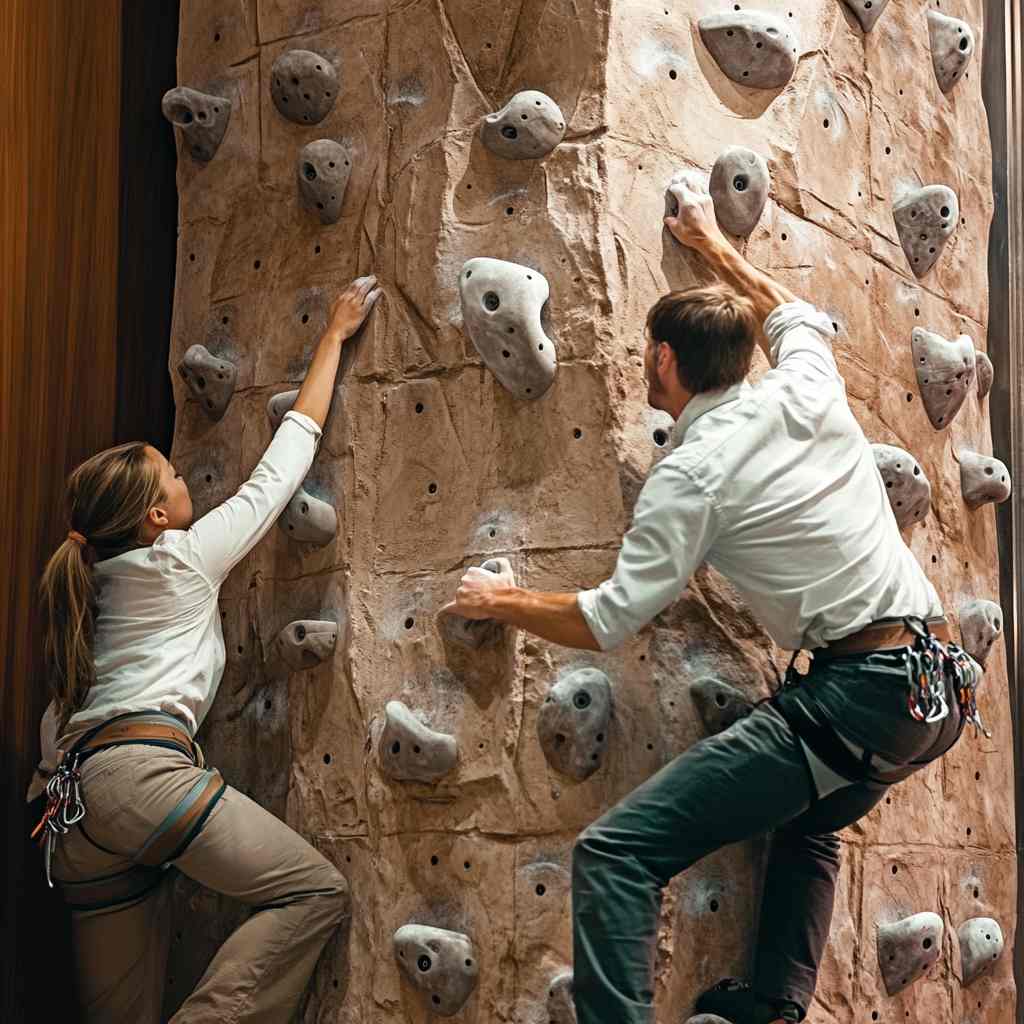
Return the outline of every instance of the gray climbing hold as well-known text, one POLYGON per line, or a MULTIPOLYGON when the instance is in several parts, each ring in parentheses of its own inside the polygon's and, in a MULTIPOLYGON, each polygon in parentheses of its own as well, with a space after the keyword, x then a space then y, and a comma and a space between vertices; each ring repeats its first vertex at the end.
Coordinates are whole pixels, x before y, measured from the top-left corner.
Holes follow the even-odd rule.
POLYGON ((919 388, 925 409, 932 426, 937 430, 947 427, 960 409, 974 383, 975 369, 975 351, 971 339, 963 334, 952 342, 939 335, 921 328, 914 328, 912 335, 912 352, 919 388))
POLYGON ((938 959, 941 953, 944 925, 942 918, 932 912, 922 912, 889 924, 879 924, 877 928, 877 951, 879 965, 887 994, 892 997, 921 978, 938 959))
POLYGON ((304 488, 299 487, 278 522, 291 539, 301 543, 308 543, 318 546, 324 546, 334 538, 337 530, 337 513, 332 505, 309 494, 304 488))
POLYGON ((978 394, 979 401, 984 400, 990 392, 994 379, 994 367, 988 355, 984 352, 976 351, 975 355, 976 361, 976 370, 978 394))
POLYGON ((688 1019, 687 1024, 731 1024, 733 1023, 716 1014, 699 1014, 688 1019))
POLYGON ((971 509, 976 509, 987 503, 1000 503, 1008 499, 1011 492, 1011 481, 1009 472, 1006 467, 1000 460, 968 450, 961 450, 958 454, 960 466, 962 492, 965 502, 971 509))
POLYGON ((858 19, 864 32, 870 32, 888 5, 889 0, 844 0, 846 5, 858 19))
POLYGON ((336 645, 338 629, 337 623, 332 621, 312 620, 296 620, 284 627, 276 637, 274 643, 274 653, 290 668, 294 670, 311 669, 322 663, 332 654, 336 645))
POLYGON ((579 781, 585 780, 601 766, 606 748, 611 711, 611 687, 607 675, 595 668, 583 668, 569 674, 552 686, 538 714, 537 727, 541 747, 549 764, 558 771, 579 781))
POLYGON ((557 367, 555 344, 545 335, 540 315, 549 295, 549 285, 544 275, 534 269, 498 259, 476 258, 465 263, 460 273, 459 283, 463 320, 470 338, 484 362, 501 384, 516 397, 522 399, 539 399, 551 386, 557 367))
POLYGON ((562 141, 565 133, 565 123, 563 115, 557 104, 543 92, 530 90, 517 93, 500 111, 486 115, 481 126, 481 140, 490 151, 503 158, 516 160, 537 159, 548 154, 562 141))
POLYGON ((978 664, 983 666, 995 642, 1002 633, 1003 615, 1000 605, 990 600, 974 599, 963 604, 959 610, 959 621, 962 647, 978 664))
POLYGON ((272 429, 276 432, 287 412, 291 409, 299 394, 299 390, 295 389, 276 394, 270 398, 267 404, 267 413, 272 429))
POLYGON ((753 703, 738 689, 713 677, 704 677, 691 684, 690 694, 697 711, 708 733, 713 735, 723 731, 753 710, 753 703))
POLYGON ((275 105, 280 114, 295 123, 308 125, 320 122, 330 111, 334 105, 338 94, 338 77, 336 69, 330 60, 312 51, 295 49, 282 52, 274 62, 271 69, 271 94, 275 105))
POLYGON ((713 167, 710 178, 710 192, 714 200, 717 220, 726 231, 735 236, 748 236, 757 224, 767 201, 770 187, 770 176, 767 162, 758 153, 743 147, 731 147, 720 156, 713 167))
POLYGON ((910 191, 894 204, 893 215, 902 246, 914 273, 919 278, 923 277, 937 262, 947 241, 956 228, 959 216, 959 203, 956 193, 949 187, 942 185, 933 185, 910 191))
POLYGON ((993 918, 971 918, 962 924, 957 930, 962 968, 962 985, 967 987, 992 968, 1003 952, 1004 940, 1000 925, 993 918))
POLYGON ((455 1015, 465 1004, 477 985, 478 967, 471 939, 461 933, 419 924, 409 924, 397 929, 393 939, 394 955, 399 966, 411 984, 417 989, 424 1006, 430 1013, 447 1017, 455 1015))
POLYGON ((899 529, 903 529, 923 520, 927 515, 931 505, 931 485, 916 459, 906 451, 898 447, 885 444, 872 444, 871 448, 899 529))
POLYGON ((967 22, 946 15, 934 10, 929 10, 927 14, 934 71, 941 90, 945 93, 950 91, 965 73, 969 61, 975 50, 975 37, 972 29, 967 22))
POLYGON ((737 11, 701 18, 698 26, 703 42, 723 72, 735 83, 755 88, 774 89, 784 87, 792 77, 798 63, 798 41, 783 21, 773 15, 759 11, 737 11))
POLYGON ((547 1019, 550 1024, 576 1024, 577 1020, 572 988, 573 984, 573 972, 567 971, 556 976, 549 985, 547 1003, 547 1019))
POLYGON ((203 407, 212 418, 217 419, 224 414, 234 392, 238 368, 229 361, 214 357, 203 345, 195 344, 188 349, 178 366, 178 372, 203 407))
POLYGON ((422 723, 401 701, 389 701, 385 708, 385 723, 379 739, 378 754, 382 771, 391 778, 401 781, 435 782, 450 772, 458 760, 457 742, 453 736, 432 730, 422 723))
POLYGON ((333 140, 321 139, 309 143, 300 150, 297 162, 297 177, 300 195, 307 208, 316 212, 322 224, 333 224, 340 218, 345 191, 351 172, 351 156, 345 148, 333 140))
POLYGON ((187 87, 177 87, 166 92, 163 96, 161 106, 164 117, 180 130, 188 151, 194 159, 205 162, 213 158, 226 132, 233 104, 227 98, 209 95, 187 87))
MULTIPOLYGON (((493 619, 469 619, 458 614, 446 613, 442 616, 441 624, 447 637, 458 644, 474 650, 495 645, 501 640, 505 630, 502 623, 493 619)), ((491 558, 482 564, 481 568, 494 573, 500 573, 500 567, 498 561, 491 558)))

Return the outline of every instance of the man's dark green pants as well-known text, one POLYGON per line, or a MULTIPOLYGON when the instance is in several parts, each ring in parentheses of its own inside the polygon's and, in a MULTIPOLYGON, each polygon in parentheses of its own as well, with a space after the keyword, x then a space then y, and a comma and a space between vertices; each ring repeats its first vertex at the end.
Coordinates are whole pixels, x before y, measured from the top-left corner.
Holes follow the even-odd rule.
MULTIPOLYGON (((764 999, 793 1001, 806 1012, 815 990, 818 967, 829 934, 840 854, 837 831, 857 821, 884 797, 889 786, 855 781, 819 798, 804 750, 783 716, 767 703, 723 732, 700 741, 661 770, 581 834, 573 853, 574 996, 579 1024, 650 1024, 654 1021, 652 968, 662 889, 676 875, 724 845, 773 832, 754 961, 753 988, 764 999)), ((951 692, 949 716, 930 725, 913 720, 907 708, 908 684, 901 649, 842 658, 819 664, 781 695, 784 703, 812 690, 831 725, 856 744, 874 752, 891 764, 923 767, 954 743, 960 727, 960 711, 951 692)))

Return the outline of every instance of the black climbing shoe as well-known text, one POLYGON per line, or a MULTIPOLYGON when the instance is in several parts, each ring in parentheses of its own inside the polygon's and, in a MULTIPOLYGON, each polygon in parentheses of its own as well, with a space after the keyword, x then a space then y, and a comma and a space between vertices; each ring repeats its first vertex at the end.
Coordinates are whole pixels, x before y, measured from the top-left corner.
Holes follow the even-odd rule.
POLYGON ((789 1001, 768 1001, 756 995, 749 984, 732 978, 724 978, 700 996, 696 1004, 696 1013, 715 1014, 734 1024, 772 1024, 778 1020, 797 1022, 802 1021, 803 1013, 798 1005, 789 1001))

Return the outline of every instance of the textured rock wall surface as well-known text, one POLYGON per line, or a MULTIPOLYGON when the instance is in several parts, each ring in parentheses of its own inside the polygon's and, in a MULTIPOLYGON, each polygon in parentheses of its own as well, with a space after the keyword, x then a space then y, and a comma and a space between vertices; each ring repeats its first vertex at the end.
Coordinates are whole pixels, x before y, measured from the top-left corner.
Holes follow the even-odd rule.
MULTIPOLYGON (((931 512, 904 534, 953 616, 965 601, 999 595, 993 509, 964 505, 955 451, 991 451, 987 404, 972 391, 955 421, 942 432, 928 424, 910 354, 914 327, 985 346, 991 158, 976 54, 964 78, 944 96, 933 69, 923 0, 891 3, 868 35, 840 0, 758 0, 798 37, 799 64, 785 88, 755 91, 728 80, 701 40, 697 20, 741 6, 713 0, 183 0, 178 83, 231 101, 230 123, 212 160, 195 159, 180 143, 180 226, 172 368, 194 343, 237 366, 236 388, 222 417, 214 420, 175 373, 179 414, 174 453, 201 513, 234 492, 271 438, 266 401, 300 382, 332 297, 355 274, 376 272, 386 292, 362 338, 347 351, 334 407, 305 490, 337 508, 337 537, 322 548, 297 543, 276 527, 231 577, 221 596, 229 667, 201 739, 228 780, 285 819, 336 863, 350 881, 355 915, 349 936, 326 951, 303 1020, 385 1023, 426 1017, 392 957, 393 932, 412 921, 469 935, 479 966, 478 985, 457 1020, 546 1022, 549 983, 570 964, 569 870, 572 839, 583 826, 704 733, 688 690, 698 678, 714 674, 754 698, 767 694, 783 659, 722 578, 702 567, 681 601, 638 637, 608 656, 576 654, 515 633, 475 652, 445 639, 434 619, 465 566, 507 554, 525 586, 560 590, 594 585, 609 574, 640 483, 658 453, 667 419, 644 405, 642 317, 658 294, 697 281, 698 268, 661 229, 666 183, 682 167, 708 172, 725 147, 747 145, 769 160, 772 193, 756 229, 741 244, 751 259, 830 313, 839 329, 835 350, 853 408, 869 439, 909 449, 932 482, 931 512), (545 274, 552 292, 544 316, 560 362, 553 386, 538 402, 514 399, 485 368, 463 329, 457 280, 464 261, 481 256, 511 260, 545 274), (537 715, 550 686, 573 668, 599 666, 612 681, 613 709, 602 767, 581 782, 550 768, 538 742, 537 715), (392 699, 459 743, 457 767, 437 783, 392 781, 381 772, 375 746, 392 699), (934 269, 918 281, 898 241, 891 205, 904 189, 946 183, 959 195, 962 218, 934 269), (565 139, 542 159, 504 160, 481 144, 481 121, 525 88, 546 92, 565 115, 565 139), (286 119, 271 96, 275 59, 292 49, 313 51, 337 70, 335 101, 319 124, 286 119), (328 225, 299 199, 298 151, 317 139, 335 140, 352 161, 338 219, 328 225), (297 619, 337 622, 337 646, 322 665, 290 672, 273 654, 280 629, 297 619)), ((968 989, 962 985, 956 929, 970 917, 993 917, 1013 937, 1015 886, 1011 726, 1002 642, 992 651, 980 702, 993 738, 966 737, 951 754, 893 792, 845 836, 841 887, 812 1021, 1011 1022, 1015 1001, 1009 953, 968 989), (929 911, 946 923, 940 957, 924 978, 889 999, 877 964, 876 927, 929 911)), ((725 849, 676 880, 667 892, 656 964, 660 1021, 678 1021, 703 985, 748 968, 766 839, 725 849)), ((242 910, 180 879, 168 1002, 180 1002, 242 910)), ((941 9, 980 30, 982 0, 943 0, 941 9)))

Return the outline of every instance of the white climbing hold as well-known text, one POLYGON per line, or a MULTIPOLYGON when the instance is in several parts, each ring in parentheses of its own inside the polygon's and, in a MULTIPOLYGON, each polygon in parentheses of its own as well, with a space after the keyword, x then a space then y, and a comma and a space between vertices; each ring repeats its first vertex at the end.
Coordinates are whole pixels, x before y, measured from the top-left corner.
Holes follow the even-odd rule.
POLYGON ((566 971, 555 976, 549 985, 547 1001, 547 1021, 551 1024, 576 1024, 577 1018, 573 996, 573 980, 574 976, 572 971, 566 971))
POLYGON ((287 412, 291 409, 299 394, 299 389, 295 389, 278 393, 270 398, 267 404, 267 414, 272 429, 276 432, 287 412))
MULTIPOLYGON (((475 650, 497 644, 505 634, 505 625, 495 619, 470 619, 460 615, 448 612, 441 617, 441 626, 446 636, 453 641, 468 648, 475 650)), ((481 568, 493 573, 500 573, 501 569, 500 563, 494 559, 489 559, 482 564, 481 568)))
POLYGON ((720 155, 711 172, 709 189, 715 204, 716 218, 724 230, 735 236, 747 236, 752 232, 760 219, 768 198, 770 187, 770 178, 768 165, 764 158, 755 152, 744 147, 731 147, 720 155))
POLYGON ((388 701, 385 710, 385 723, 379 738, 378 755, 382 771, 391 778, 401 781, 435 782, 449 773, 454 767, 458 758, 458 747, 454 737, 431 729, 421 722, 401 701, 388 701))
POLYGON ((164 117, 180 130, 189 153, 196 160, 207 162, 213 158, 227 130, 232 108, 232 102, 224 97, 214 96, 186 87, 177 87, 166 92, 163 96, 161 106, 164 117))
POLYGON ((217 419, 224 414, 234 392, 238 369, 233 362, 213 356, 203 345, 195 344, 188 349, 178 366, 179 374, 211 418, 217 419))
POLYGON ((978 395, 979 401, 984 400, 990 392, 994 379, 994 367, 988 355, 980 351, 976 351, 976 368, 978 395))
POLYGON ((301 486, 287 506, 279 521, 281 527, 291 539, 301 543, 308 543, 322 547, 332 541, 337 531, 337 514, 335 508, 327 502, 312 496, 301 486))
POLYGON ((934 965, 941 955, 944 926, 943 919, 933 912, 922 912, 892 923, 877 925, 877 951, 879 964, 887 994, 892 997, 918 980, 934 965))
POLYGON ((552 686, 538 714, 537 729, 541 747, 549 764, 558 771, 579 781, 585 780, 601 766, 607 746, 612 701, 611 686, 607 676, 597 668, 584 668, 572 672, 552 686))
POLYGON ((967 987, 990 970, 1002 954, 1004 947, 1004 937, 1000 926, 995 919, 980 917, 970 919, 961 924, 957 932, 959 943, 962 971, 962 985, 967 987))
POLYGON ((959 619, 962 647, 978 664, 984 666, 995 642, 1002 633, 1003 625, 1003 613, 1000 605, 990 600, 974 599, 963 604, 959 610, 959 619))
POLYGON ((912 333, 912 354, 919 387, 925 409, 932 426, 937 430, 947 427, 957 414, 974 382, 975 372, 975 351, 971 339, 964 334, 951 342, 935 333, 916 327, 912 333))
POLYGON ((274 62, 271 68, 270 90, 276 109, 284 117, 303 126, 320 122, 334 106, 339 90, 338 75, 333 63, 327 58, 309 50, 293 49, 282 52, 274 62))
POLYGON ((958 452, 958 458, 960 465, 962 493, 966 503, 971 509, 976 509, 987 503, 1001 503, 1009 498, 1011 491, 1011 481, 1008 469, 1000 460, 965 449, 958 452))
POLYGON ((514 160, 537 159, 549 154, 563 139, 566 127, 564 117, 558 105, 543 92, 528 90, 517 93, 500 111, 486 115, 481 126, 481 140, 490 151, 501 157, 514 160))
POLYGON ((949 238, 955 230, 959 219, 959 203, 956 193, 949 187, 942 185, 932 185, 910 191, 894 203, 893 215, 901 243, 914 274, 919 278, 923 277, 937 262, 949 238))
POLYGON ((935 10, 928 10, 927 16, 934 71, 942 92, 949 92, 966 72, 969 61, 975 50, 975 39, 973 30, 967 22, 941 13, 935 10))
POLYGON ((420 924, 407 924, 397 930, 393 939, 393 948, 396 961, 407 979, 417 990, 425 1009, 434 1014, 446 1017, 454 1016, 466 1003, 477 985, 478 967, 472 942, 465 934, 420 924))
POLYGON ((872 444, 871 448, 898 526, 901 530, 922 520, 927 516, 931 503, 931 485, 916 459, 900 447, 883 444, 872 444))
POLYGON ((326 660, 335 649, 338 630, 337 622, 321 620, 296 620, 284 627, 276 637, 274 643, 274 652, 286 666, 294 670, 302 670, 314 668, 326 660))
POLYGON ((753 709, 753 703, 738 689, 714 677, 701 677, 690 686, 690 695, 707 732, 712 735, 722 732, 740 719, 748 715, 753 709))
POLYGON ((309 143, 300 150, 297 160, 296 170, 299 192, 306 207, 316 213, 321 223, 325 225, 335 223, 340 217, 345 193, 351 173, 351 157, 349 151, 331 139, 321 139, 309 143))
POLYGON ((799 51, 797 39, 782 20, 773 15, 760 11, 738 11, 708 16, 699 20, 698 27, 705 45, 723 72, 736 83, 754 88, 767 89, 781 88, 789 82, 797 66, 799 51))
POLYGON ((858 19, 864 32, 870 32, 888 5, 889 0, 844 0, 846 5, 858 19))

